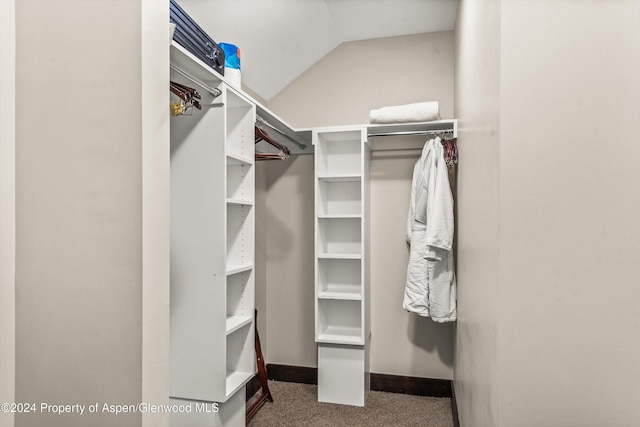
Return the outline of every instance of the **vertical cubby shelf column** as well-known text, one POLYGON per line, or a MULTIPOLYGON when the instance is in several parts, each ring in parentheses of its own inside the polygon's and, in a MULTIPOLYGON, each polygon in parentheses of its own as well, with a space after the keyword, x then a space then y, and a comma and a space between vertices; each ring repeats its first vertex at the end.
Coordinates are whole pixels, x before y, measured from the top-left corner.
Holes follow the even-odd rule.
MULTIPOLYGON (((254 273, 255 229, 255 197, 254 139, 255 105, 239 93, 220 82, 217 86, 222 95, 215 97, 205 87, 195 87, 202 96, 203 110, 194 110, 192 114, 171 118, 171 247, 170 396, 173 403, 192 402, 218 404, 219 413, 177 414, 171 417, 172 425, 188 425, 245 426, 245 385, 256 372, 254 340, 255 277, 254 273)), ((172 72, 171 79, 193 87, 194 83, 172 72)))
POLYGON ((255 277, 254 272, 255 234, 255 173, 254 160, 255 154, 254 140, 255 106, 239 93, 231 88, 225 87, 225 114, 226 196, 226 284, 225 289, 226 315, 226 352, 225 401, 238 393, 244 395, 245 384, 249 381, 256 371, 254 340, 255 277))
POLYGON ((312 135, 315 153, 315 338, 318 345, 318 400, 324 402, 364 406, 366 393, 369 387, 369 310, 368 243, 369 237, 368 214, 370 146, 366 140, 367 136, 364 126, 321 128, 314 130, 312 135))

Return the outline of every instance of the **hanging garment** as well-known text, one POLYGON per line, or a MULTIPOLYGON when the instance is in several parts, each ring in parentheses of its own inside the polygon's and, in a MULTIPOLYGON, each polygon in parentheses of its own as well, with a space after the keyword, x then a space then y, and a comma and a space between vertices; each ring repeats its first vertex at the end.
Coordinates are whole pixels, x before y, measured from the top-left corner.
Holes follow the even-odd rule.
POLYGON ((454 232, 453 209, 453 197, 449 186, 448 172, 439 137, 426 142, 421 156, 414 168, 411 199, 408 217, 407 238, 410 243, 410 257, 407 272, 407 279, 403 304, 404 309, 422 316, 430 317, 437 322, 456 321, 456 286, 453 259, 453 238, 454 232))

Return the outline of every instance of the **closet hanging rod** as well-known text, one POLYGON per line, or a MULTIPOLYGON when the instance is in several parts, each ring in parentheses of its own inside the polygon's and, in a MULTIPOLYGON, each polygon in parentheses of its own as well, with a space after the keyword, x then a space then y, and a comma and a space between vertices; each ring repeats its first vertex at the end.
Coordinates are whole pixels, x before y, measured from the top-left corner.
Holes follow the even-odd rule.
POLYGON ((289 140, 301 149, 304 150, 308 147, 304 144, 300 143, 284 133, 279 129, 270 124, 261 117, 258 115, 256 115, 256 123, 265 125, 279 133, 281 135, 289 140))
POLYGON ((430 135, 442 133, 449 133, 447 132, 453 133, 455 138, 455 129, 451 128, 449 129, 432 130, 414 131, 398 131, 394 132, 372 133, 368 133, 368 137, 392 136, 413 135, 430 135))
POLYGON ((222 102, 218 103, 206 104, 202 105, 203 108, 216 108, 223 107, 224 105, 224 103, 220 103, 222 102))
POLYGON ((373 149, 373 152, 388 152, 407 151, 415 151, 420 152, 422 151, 424 147, 416 147, 414 148, 409 147, 405 148, 377 148, 373 149))
POLYGON ((180 69, 172 64, 170 64, 170 68, 176 72, 207 90, 214 98, 221 95, 221 90, 217 88, 213 88, 202 82, 202 81, 188 73, 180 69))

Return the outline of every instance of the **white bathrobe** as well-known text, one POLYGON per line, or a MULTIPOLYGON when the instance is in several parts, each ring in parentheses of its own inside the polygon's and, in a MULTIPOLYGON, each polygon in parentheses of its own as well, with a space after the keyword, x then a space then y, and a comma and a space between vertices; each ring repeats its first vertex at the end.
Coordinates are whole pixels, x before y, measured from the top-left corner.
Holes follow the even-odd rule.
POLYGON ((408 217, 407 238, 411 245, 403 307, 407 310, 432 319, 437 322, 456 321, 456 286, 452 251, 454 230, 453 209, 453 197, 449 185, 447 168, 441 143, 439 137, 426 142, 421 156, 414 168, 410 206, 408 217))

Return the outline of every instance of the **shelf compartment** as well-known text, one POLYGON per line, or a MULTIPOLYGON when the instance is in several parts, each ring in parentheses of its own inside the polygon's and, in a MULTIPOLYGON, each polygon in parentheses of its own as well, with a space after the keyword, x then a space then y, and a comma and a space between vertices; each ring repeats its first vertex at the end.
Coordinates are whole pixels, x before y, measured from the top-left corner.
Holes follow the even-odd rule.
POLYGON ((358 300, 362 298, 362 282, 361 261, 358 259, 318 259, 317 269, 318 298, 325 299, 335 299, 358 300))
POLYGON ((352 257, 356 255, 361 256, 362 251, 361 222, 361 218, 321 218, 317 220, 318 224, 317 237, 317 254, 328 256, 332 255, 347 256, 352 257))
MULTIPOLYGON (((239 200, 253 202, 255 188, 254 179, 255 173, 253 165, 242 162, 230 162, 232 163, 227 162, 226 193, 226 199, 239 200)), ((228 156, 227 156, 227 160, 236 159, 228 156)))
MULTIPOLYGON (((248 270, 227 276, 226 281, 226 313, 227 319, 235 317, 239 317, 245 319, 251 319, 254 314, 255 301, 254 292, 254 275, 252 270, 248 270)), ((229 328, 226 332, 229 333, 229 328)))
POLYGON ((318 299, 317 304, 318 315, 317 322, 317 330, 316 341, 327 343, 354 344, 358 345, 363 343, 362 317, 361 314, 361 301, 318 299))
POLYGON ((318 216, 320 217, 332 215, 340 216, 341 215, 361 215, 362 211, 361 183, 360 179, 355 180, 319 180, 317 184, 318 195, 316 200, 318 216))
POLYGON ((344 175, 353 175, 361 173, 362 133, 359 129, 354 131, 318 133, 316 145, 316 160, 317 172, 319 176, 344 175))
POLYGON ((255 119, 255 114, 251 104, 242 97, 231 90, 226 90, 226 131, 227 151, 228 155, 253 160, 255 151, 255 133, 254 129, 255 119))
POLYGON ((254 210, 252 206, 227 204, 227 242, 226 265, 249 265, 254 263, 254 210))
POLYGON ((226 382, 227 397, 231 397, 242 387, 249 382, 256 372, 243 372, 233 371, 227 373, 226 382))
POLYGON ((227 360, 226 387, 226 393, 228 397, 233 394, 249 380, 254 374, 256 370, 254 341, 253 318, 249 322, 227 335, 226 356, 227 360))

